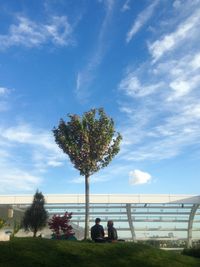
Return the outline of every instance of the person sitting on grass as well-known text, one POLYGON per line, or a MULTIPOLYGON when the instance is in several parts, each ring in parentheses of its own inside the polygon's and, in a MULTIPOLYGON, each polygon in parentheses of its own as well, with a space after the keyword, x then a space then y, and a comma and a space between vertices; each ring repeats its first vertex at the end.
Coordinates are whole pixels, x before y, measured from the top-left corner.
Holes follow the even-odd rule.
POLYGON ((100 218, 96 218, 95 220, 95 224, 91 229, 91 237, 93 241, 101 243, 101 242, 105 242, 104 237, 104 229, 102 225, 100 225, 101 218, 100 220, 100 218))
POLYGON ((110 219, 107 223, 108 231, 108 241, 111 242, 116 242, 118 239, 117 230, 115 229, 113 225, 114 225, 113 221, 111 220, 110 219))

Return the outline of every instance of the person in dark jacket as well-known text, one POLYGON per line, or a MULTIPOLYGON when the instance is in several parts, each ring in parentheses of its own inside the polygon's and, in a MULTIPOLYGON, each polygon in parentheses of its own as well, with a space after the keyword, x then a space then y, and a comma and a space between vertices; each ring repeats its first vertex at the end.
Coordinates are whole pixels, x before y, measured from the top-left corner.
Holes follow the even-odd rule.
POLYGON ((104 229, 102 225, 100 225, 101 218, 100 220, 100 218, 96 218, 95 220, 95 224, 91 229, 91 237, 93 241, 98 242, 105 242, 104 237, 104 229))
POLYGON ((113 221, 111 220, 110 219, 107 223, 108 231, 108 241, 113 242, 117 241, 118 238, 117 231, 114 227, 113 225, 114 225, 113 221))

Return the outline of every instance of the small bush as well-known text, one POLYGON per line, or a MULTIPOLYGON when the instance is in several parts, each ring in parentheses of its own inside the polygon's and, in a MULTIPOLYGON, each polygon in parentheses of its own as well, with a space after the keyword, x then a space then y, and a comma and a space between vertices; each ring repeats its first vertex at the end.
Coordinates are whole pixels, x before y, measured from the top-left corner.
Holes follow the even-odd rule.
POLYGON ((52 237, 52 239, 62 239, 60 240, 67 239, 72 240, 76 238, 74 236, 75 234, 72 227, 69 223, 71 218, 72 218, 72 213, 64 212, 66 213, 62 216, 58 215, 53 215, 52 219, 50 219, 49 223, 49 227, 52 231, 53 232, 52 237))

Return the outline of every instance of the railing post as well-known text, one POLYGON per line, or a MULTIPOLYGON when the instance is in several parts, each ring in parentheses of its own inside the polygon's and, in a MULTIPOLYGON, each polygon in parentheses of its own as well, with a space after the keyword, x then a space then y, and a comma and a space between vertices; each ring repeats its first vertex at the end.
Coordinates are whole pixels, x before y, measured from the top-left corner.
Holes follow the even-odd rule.
POLYGON ((200 204, 194 204, 191 209, 190 215, 189 218, 188 226, 187 237, 187 246, 188 248, 192 246, 192 233, 193 223, 196 212, 200 205, 200 204))
POLYGON ((128 220, 131 233, 132 237, 132 239, 135 243, 136 241, 136 237, 134 228, 132 220, 131 211, 131 204, 126 204, 127 216, 128 220))

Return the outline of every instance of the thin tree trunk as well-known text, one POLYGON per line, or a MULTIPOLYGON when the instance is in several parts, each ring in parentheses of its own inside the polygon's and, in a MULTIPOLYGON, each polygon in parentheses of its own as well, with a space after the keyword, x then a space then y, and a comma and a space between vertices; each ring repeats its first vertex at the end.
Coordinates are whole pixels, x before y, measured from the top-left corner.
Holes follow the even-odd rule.
POLYGON ((38 231, 34 230, 33 235, 33 237, 36 237, 37 232, 38 231))
POLYGON ((86 175, 85 178, 85 233, 84 238, 87 239, 89 238, 89 175, 86 175))

